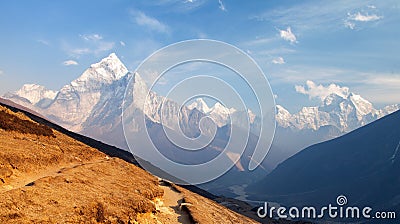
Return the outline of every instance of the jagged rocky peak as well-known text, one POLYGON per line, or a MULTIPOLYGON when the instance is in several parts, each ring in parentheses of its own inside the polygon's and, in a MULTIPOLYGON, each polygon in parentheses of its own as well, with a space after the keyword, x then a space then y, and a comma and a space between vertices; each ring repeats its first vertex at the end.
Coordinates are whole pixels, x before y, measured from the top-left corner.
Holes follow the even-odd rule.
POLYGON ((276 105, 276 113, 279 114, 286 115, 291 113, 285 108, 281 105, 276 105))
POLYGON ((103 59, 99 62, 91 65, 80 77, 73 81, 69 84, 75 89, 82 90, 85 88, 92 88, 91 84, 97 84, 94 86, 98 86, 100 84, 109 84, 124 77, 128 73, 128 69, 125 66, 116 55, 115 53, 111 53, 109 56, 103 59))
POLYGON ((276 105, 276 120, 278 124, 282 127, 286 128, 291 126, 291 124, 290 122, 292 118, 292 116, 289 111, 284 108, 284 107, 280 105, 276 105))
POLYGON ((220 103, 218 102, 216 102, 214 106, 211 109, 211 113, 224 114, 230 114, 230 110, 226 107, 220 103))
POLYGON ((189 109, 192 110, 195 108, 201 112, 206 114, 210 112, 210 109, 206 102, 201 98, 197 98, 196 100, 189 105, 188 106, 189 109))
POLYGON ((377 112, 378 116, 378 118, 380 118, 387 115, 399 110, 400 110, 400 104, 395 104, 386 106, 382 109, 381 109, 377 112))
POLYGON ((100 73, 98 74, 105 75, 105 77, 110 77, 114 79, 112 80, 117 80, 121 78, 127 74, 128 70, 115 53, 111 53, 109 56, 103 59, 99 62, 91 65, 90 68, 95 70, 100 73), (106 71, 108 72, 103 72, 102 70, 106 71))
POLYGON ((56 91, 46 89, 45 87, 37 84, 25 84, 18 90, 12 93, 10 93, 6 94, 5 98, 11 98, 15 97, 15 96, 24 98, 28 100, 31 104, 35 104, 39 102, 44 99, 48 99, 52 100, 56 97, 57 93, 56 91))
POLYGON ((370 102, 363 98, 359 95, 352 93, 349 96, 350 101, 353 103, 356 108, 358 115, 363 116, 370 113, 375 113, 376 110, 370 102))
POLYGON ((340 96, 334 93, 333 93, 329 95, 324 99, 323 104, 325 106, 333 105, 337 105, 344 100, 347 99, 347 96, 340 96))
POLYGON ((232 114, 236 112, 236 109, 232 108, 228 108, 223 105, 219 102, 217 102, 211 107, 210 108, 206 102, 205 102, 203 98, 196 98, 191 104, 186 107, 191 110, 192 110, 195 108, 201 112, 205 114, 212 114, 227 115, 232 114))
POLYGON ((323 100, 322 105, 314 107, 304 107, 298 112, 294 114, 290 114, 286 109, 279 105, 277 105, 277 111, 276 120, 280 127, 288 127, 300 130, 305 129, 312 129, 317 130, 322 127, 328 125, 333 125, 343 132, 351 131, 399 109, 399 107, 395 105, 388 106, 380 110, 376 110, 370 102, 359 95, 351 92, 343 94, 337 94, 333 93, 329 95, 323 100))
POLYGON ((341 102, 345 102, 352 105, 356 110, 356 111, 359 116, 363 116, 370 113, 374 113, 376 111, 372 104, 368 101, 359 95, 351 92, 349 94, 340 96, 340 95, 333 93, 326 97, 323 103, 324 108, 325 107, 334 106, 340 106, 341 102))

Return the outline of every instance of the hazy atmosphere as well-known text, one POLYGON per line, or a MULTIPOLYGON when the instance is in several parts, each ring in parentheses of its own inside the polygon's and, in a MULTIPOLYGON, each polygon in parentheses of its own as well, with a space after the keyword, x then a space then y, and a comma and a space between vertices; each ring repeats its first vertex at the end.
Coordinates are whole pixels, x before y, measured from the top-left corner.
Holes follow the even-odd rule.
POLYGON ((207 0, 23 1, 2 1, 0 8, 0 223, 266 223, 399 223, 400 204, 400 0, 280 1, 207 0))
POLYGON ((283 105, 291 112, 295 112, 305 105, 319 105, 319 100, 330 92, 342 92, 345 87, 361 95, 378 107, 399 102, 400 74, 398 37, 400 33, 398 26, 400 6, 398 1, 333 1, 329 2, 313 1, 255 1, 245 4, 241 1, 195 0, 163 0, 161 1, 102 1, 92 2, 70 1, 66 2, 56 1, 29 2, 9 1, 2 4, 0 17, 2 52, 0 56, 0 94, 18 89, 25 83, 35 83, 43 85, 50 89, 56 90, 77 77, 91 64, 113 52, 119 56, 129 70, 135 70, 139 63, 159 48, 183 40, 197 38, 208 38, 227 42, 240 48, 256 60, 267 76, 277 97, 277 103, 283 105), (331 83, 337 85, 328 87, 331 83))

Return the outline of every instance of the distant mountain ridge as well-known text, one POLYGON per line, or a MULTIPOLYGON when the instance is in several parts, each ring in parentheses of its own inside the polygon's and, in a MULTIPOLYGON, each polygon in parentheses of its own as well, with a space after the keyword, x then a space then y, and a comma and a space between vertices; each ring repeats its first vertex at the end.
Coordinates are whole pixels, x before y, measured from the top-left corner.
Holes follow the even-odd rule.
POLYGON ((331 125, 338 128, 342 132, 348 132, 367 124, 384 116, 399 110, 400 106, 399 104, 391 105, 379 110, 374 108, 372 104, 359 95, 350 92, 347 96, 340 96, 336 94, 332 94, 325 98, 324 103, 320 106, 308 107, 304 107, 297 113, 291 114, 283 107, 277 104, 277 114, 276 118, 278 125, 285 128, 289 127, 296 130, 310 129, 317 130, 324 126, 331 125))
POLYGON ((384 107, 383 109, 375 109, 372 104, 359 95, 350 92, 342 95, 331 94, 326 97, 320 106, 304 107, 296 113, 292 114, 281 105, 277 105, 277 112, 276 116, 277 128, 273 144, 269 154, 266 159, 266 163, 271 169, 277 165, 305 148, 314 144, 330 140, 357 129, 387 115, 399 110, 400 104, 396 104, 384 107))
POLYGON ((83 129, 82 124, 90 115, 94 107, 99 101, 104 92, 107 92, 108 86, 125 76, 129 72, 126 68, 114 53, 97 63, 93 64, 79 77, 63 87, 58 92, 46 90, 38 85, 32 85, 36 88, 26 88, 26 85, 21 89, 13 93, 7 93, 4 97, 29 108, 35 110, 61 125, 73 131, 80 131, 83 129), (37 99, 32 102, 29 97, 33 95, 38 97, 42 95, 42 99, 37 99), (35 103, 43 100, 50 101, 45 104, 35 103), (40 89, 41 93, 37 93, 40 89))
MULTIPOLYGON (((234 108, 227 108, 219 103, 208 105, 203 99, 198 98, 189 105, 182 107, 173 101, 166 98, 165 106, 161 107, 164 97, 154 92, 150 92, 149 102, 142 108, 148 89, 146 84, 140 74, 131 73, 114 53, 100 61, 93 64, 79 77, 57 91, 48 90, 44 87, 35 84, 25 85, 19 90, 11 93, 7 93, 3 97, 33 110, 68 129, 128 150, 125 140, 121 122, 122 106, 128 82, 133 80, 131 102, 145 114, 147 125, 162 124, 173 130, 181 128, 186 135, 196 137, 200 134, 199 125, 200 119, 205 116, 211 117, 220 131, 225 132, 223 127, 231 122, 233 116, 238 123, 233 125, 241 127, 241 123, 249 119, 252 134, 258 134, 261 119, 251 111, 239 111, 234 108), (180 109, 182 117, 176 117, 180 109), (180 126, 176 125, 176 120, 180 120, 180 126), (165 119, 161 122, 161 113, 165 119)), ((313 144, 331 139, 358 128, 399 109, 399 104, 388 106, 382 109, 375 109, 372 104, 360 96, 353 93, 341 96, 333 94, 329 95, 320 106, 305 107, 295 114, 291 114, 281 105, 276 105, 276 117, 277 127, 273 144, 265 162, 268 169, 272 169, 278 164, 304 148, 313 144)), ((213 133, 214 124, 207 123, 205 133, 213 133)), ((131 123, 132 127, 137 129, 141 128, 138 123, 131 123)), ((224 138, 228 138, 230 134, 218 134, 224 138)))
MULTIPOLYGON (((335 139, 308 147, 280 164, 277 168, 262 180, 248 187, 247 192, 251 192, 251 198, 255 200, 262 200, 273 201, 288 206, 320 206, 332 203, 338 195, 346 195, 350 205, 370 206, 376 211, 400 211, 400 181, 399 177, 400 167, 400 110, 354 131, 335 139)), ((390 219, 386 221, 392 223, 390 219)))
POLYGON ((46 87, 36 84, 25 84, 20 89, 13 93, 7 93, 2 97, 6 98, 11 99, 14 101, 16 101, 20 104, 26 106, 32 107, 32 105, 34 105, 40 107, 46 107, 56 96, 58 92, 51 90, 46 89, 46 87))
MULTIPOLYGON (((102 101, 105 106, 109 100, 114 101, 112 105, 117 107, 121 104, 127 82, 134 75, 140 89, 135 98, 144 97, 142 93, 147 92, 147 86, 139 74, 131 74, 114 52, 110 55, 99 62, 91 65, 82 75, 57 91, 49 90, 42 86, 35 84, 26 84, 19 90, 5 94, 3 98, 8 99, 32 109, 37 110, 71 130, 78 131, 85 129, 82 124, 88 124, 97 110, 105 110, 96 105, 102 101)), ((346 96, 331 94, 326 98, 321 106, 305 107, 295 114, 291 114, 281 105, 276 106, 276 119, 278 127, 289 128, 295 131, 311 129, 315 131, 324 126, 330 125, 335 127, 344 133, 353 130, 395 111, 400 108, 399 104, 391 105, 381 109, 375 109, 372 104, 357 94, 350 93, 346 96)), ((257 117, 250 109, 246 115, 234 108, 227 108, 218 103, 210 107, 203 99, 199 98, 186 107, 191 111, 195 108, 202 113, 209 116, 221 127, 229 123, 229 116, 248 116, 252 124, 257 122, 257 117)), ((159 122, 155 110, 157 105, 148 105, 146 113, 151 120, 159 122)), ((152 103, 159 104, 159 100, 157 94, 153 94, 152 103)), ((108 114, 114 109, 109 108, 108 114)))
POLYGON ((380 110, 373 108, 372 104, 356 94, 350 93, 346 96, 331 95, 326 98, 322 105, 314 107, 305 107, 297 113, 291 115, 283 106, 277 105, 276 114, 277 127, 274 140, 268 155, 262 165, 264 169, 257 174, 244 172, 242 167, 246 167, 256 142, 260 123, 260 118, 251 111, 239 111, 234 108, 227 108, 219 103, 208 105, 203 99, 198 98, 187 106, 181 107, 177 103, 154 92, 149 92, 149 100, 142 109, 144 101, 149 89, 140 74, 130 72, 114 53, 99 62, 91 65, 82 75, 65 86, 58 91, 53 91, 37 85, 27 85, 15 92, 5 94, 4 98, 24 106, 43 115, 48 119, 68 129, 129 151, 129 149, 124 137, 121 115, 125 92, 129 93, 125 103, 132 104, 135 109, 130 115, 133 121, 129 125, 132 130, 142 130, 148 128, 157 145, 162 146, 163 153, 176 161, 193 163, 201 161, 207 161, 217 155, 221 149, 225 146, 230 134, 230 120, 234 117, 239 123, 234 125, 240 126, 240 122, 250 119, 251 137, 245 152, 233 172, 237 174, 229 176, 219 184, 216 191, 206 189, 217 194, 222 194, 218 189, 227 189, 226 183, 235 183, 248 184, 274 169, 278 164, 310 145, 331 139, 371 122, 383 116, 399 109, 399 105, 392 105, 380 110), (212 118, 216 125, 211 124, 207 118, 204 132, 208 134, 213 133, 213 128, 217 128, 216 140, 208 147, 208 154, 190 158, 185 152, 176 153, 177 148, 164 136, 162 122, 167 129, 176 130, 182 128, 183 133, 191 137, 196 137, 200 135, 199 122, 205 115, 212 118), (146 127, 136 121, 141 113, 145 113, 146 127), (133 88, 127 91, 128 81, 132 82, 129 88, 133 88), (177 116, 179 109, 182 116, 177 116), (179 127, 175 121, 180 120, 179 127), (161 114, 165 116, 161 121, 161 114), (161 106, 164 99, 165 105, 161 106))
MULTIPOLYGON (((62 126, 71 130, 87 134, 92 137, 120 146, 123 146, 112 140, 108 139, 110 127, 112 131, 116 128, 121 130, 120 123, 120 118, 122 111, 122 105, 129 80, 132 79, 134 96, 132 103, 141 109, 145 98, 148 92, 148 87, 140 75, 136 73, 130 73, 125 66, 114 53, 101 60, 101 61, 92 65, 79 77, 63 87, 58 92, 45 89, 44 87, 37 85, 24 85, 23 88, 15 92, 5 94, 3 98, 11 100, 17 103, 39 112, 62 126), (45 104, 39 102, 44 100, 46 100, 45 104)), ((165 105, 161 107, 164 97, 160 96, 153 92, 150 92, 150 100, 145 104, 144 113, 150 122, 162 123, 168 127, 176 130, 179 128, 175 122, 180 106, 167 98, 165 105), (161 114, 164 114, 168 119, 161 121, 161 114)), ((183 116, 182 120, 184 132, 190 136, 195 136, 199 134, 198 122, 200 118, 206 115, 202 110, 194 110, 194 107, 182 107, 183 116)), ((226 111, 224 106, 217 104, 210 110, 212 116, 219 127, 226 125, 228 121, 229 113, 237 111, 231 110, 226 111)))

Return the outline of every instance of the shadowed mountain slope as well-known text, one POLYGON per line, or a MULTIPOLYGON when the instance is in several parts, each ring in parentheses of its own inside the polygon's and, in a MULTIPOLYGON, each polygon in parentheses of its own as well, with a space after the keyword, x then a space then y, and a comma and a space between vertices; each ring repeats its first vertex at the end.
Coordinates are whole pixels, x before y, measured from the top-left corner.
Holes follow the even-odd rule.
POLYGON ((248 187, 248 192, 252 192, 252 198, 278 202, 285 205, 294 206, 314 205, 319 206, 334 203, 338 195, 346 195, 350 205, 370 206, 376 211, 400 211, 400 135, 400 112, 396 112, 336 139, 314 145, 305 149, 282 163, 262 181, 248 187))

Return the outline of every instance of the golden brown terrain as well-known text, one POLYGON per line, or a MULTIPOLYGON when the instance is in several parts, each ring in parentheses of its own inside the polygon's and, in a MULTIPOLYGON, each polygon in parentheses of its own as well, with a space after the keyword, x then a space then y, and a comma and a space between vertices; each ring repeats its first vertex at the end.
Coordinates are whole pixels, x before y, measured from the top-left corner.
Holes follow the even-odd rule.
POLYGON ((121 159, 110 156, 81 142, 45 125, 37 123, 22 113, 16 113, 0 105, 0 223, 255 223, 255 221, 234 212, 208 199, 182 188, 171 186, 160 180, 138 167, 121 159))

